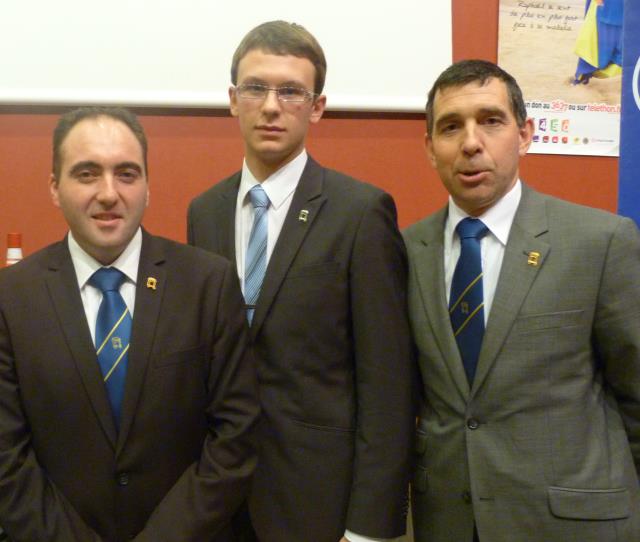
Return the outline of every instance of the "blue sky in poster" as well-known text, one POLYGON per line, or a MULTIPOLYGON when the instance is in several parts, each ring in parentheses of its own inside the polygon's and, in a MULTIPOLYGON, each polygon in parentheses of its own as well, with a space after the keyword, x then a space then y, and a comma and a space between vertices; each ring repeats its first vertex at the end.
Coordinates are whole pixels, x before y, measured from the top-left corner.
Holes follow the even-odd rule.
POLYGON ((640 50, 640 3, 636 0, 625 0, 624 11, 623 54, 623 75, 621 131, 619 201, 618 210, 620 214, 631 217, 640 225, 640 50))

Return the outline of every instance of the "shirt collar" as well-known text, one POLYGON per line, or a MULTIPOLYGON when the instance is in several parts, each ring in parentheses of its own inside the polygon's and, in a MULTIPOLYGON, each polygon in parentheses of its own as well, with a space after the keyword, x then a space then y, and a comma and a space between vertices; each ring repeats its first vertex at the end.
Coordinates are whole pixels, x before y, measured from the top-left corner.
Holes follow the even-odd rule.
POLYGON ((276 209, 280 207, 296 189, 307 162, 308 156, 307 152, 303 149, 299 155, 268 177, 261 183, 257 181, 244 160, 243 164, 239 195, 240 201, 245 203, 249 201, 247 197, 248 192, 257 184, 261 184, 269 199, 271 206, 276 209))
MULTIPOLYGON (((104 266, 87 253, 77 242, 70 231, 68 237, 68 246, 78 282, 79 288, 82 289, 94 272, 104 266)), ((115 261, 108 266, 116 268, 126 275, 127 279, 134 284, 136 284, 137 276, 142 244, 142 234, 140 226, 134 236, 125 249, 115 261)))
MULTIPOLYGON (((481 219, 493 235, 499 240, 502 245, 506 245, 509 235, 510 229, 520 201, 522 192, 522 188, 520 179, 518 179, 513 187, 499 200, 483 214, 477 218, 481 219)), ((469 215, 455 204, 451 196, 449 196, 448 211, 448 216, 445 228, 445 234, 451 239, 458 223, 469 215)))

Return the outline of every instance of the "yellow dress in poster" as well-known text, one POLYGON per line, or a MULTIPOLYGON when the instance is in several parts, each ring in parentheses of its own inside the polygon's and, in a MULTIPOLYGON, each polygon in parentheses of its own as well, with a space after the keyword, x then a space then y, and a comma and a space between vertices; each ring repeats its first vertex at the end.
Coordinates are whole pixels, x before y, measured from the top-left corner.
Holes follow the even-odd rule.
POLYGON ((603 78, 616 76, 621 74, 622 56, 621 40, 622 36, 623 0, 587 0, 587 7, 583 24, 577 39, 574 51, 579 57, 574 84, 587 84, 592 77, 603 78))

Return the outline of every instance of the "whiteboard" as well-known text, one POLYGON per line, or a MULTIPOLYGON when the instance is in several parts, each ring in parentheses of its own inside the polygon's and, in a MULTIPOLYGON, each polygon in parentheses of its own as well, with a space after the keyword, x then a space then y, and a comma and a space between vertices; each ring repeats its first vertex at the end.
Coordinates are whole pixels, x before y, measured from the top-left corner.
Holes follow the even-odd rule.
POLYGON ((328 64, 325 93, 328 97, 328 109, 352 111, 423 111, 428 90, 435 78, 451 61, 451 0, 327 0, 319 2, 297 0, 108 0, 3 0, 0 4, 0 105, 66 105, 105 104, 129 106, 227 108, 232 54, 244 35, 253 27, 268 20, 281 19, 301 24, 314 34, 324 49, 328 64))

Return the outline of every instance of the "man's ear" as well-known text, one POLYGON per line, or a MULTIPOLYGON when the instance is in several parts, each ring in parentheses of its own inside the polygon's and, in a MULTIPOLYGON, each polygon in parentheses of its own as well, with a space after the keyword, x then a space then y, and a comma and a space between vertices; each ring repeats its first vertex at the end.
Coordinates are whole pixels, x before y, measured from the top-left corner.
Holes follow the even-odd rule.
POLYGON ((523 126, 519 128, 520 143, 519 144, 519 155, 522 157, 526 155, 529 148, 531 144, 535 129, 533 119, 527 118, 523 126))
POLYGON ((238 116, 237 103, 237 96, 236 87, 234 86, 230 86, 228 90, 229 97, 230 101, 230 111, 232 116, 236 117, 238 116))
POLYGON ((424 139, 424 146, 427 157, 431 164, 435 168, 436 166, 436 160, 435 155, 433 151, 433 142, 428 132, 425 132, 424 139))
POLYGON ((56 178, 54 173, 51 173, 49 180, 49 190, 51 198, 53 203, 55 207, 60 207, 59 197, 58 190, 58 181, 56 178))
POLYGON ((312 104, 312 109, 310 118, 310 122, 314 124, 319 122, 323 114, 326 107, 326 95, 318 95, 314 100, 312 104))

